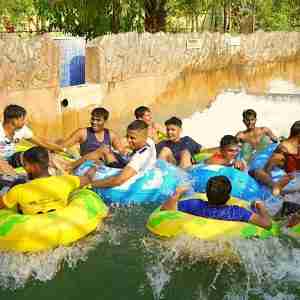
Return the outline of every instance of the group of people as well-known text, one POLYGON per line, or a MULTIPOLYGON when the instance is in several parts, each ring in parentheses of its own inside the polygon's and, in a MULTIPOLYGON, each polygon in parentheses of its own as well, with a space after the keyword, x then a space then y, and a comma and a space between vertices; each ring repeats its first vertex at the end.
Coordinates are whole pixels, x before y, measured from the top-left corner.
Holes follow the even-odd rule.
MULTIPOLYGON (((134 111, 135 119, 128 125, 126 135, 127 143, 116 134, 104 126, 109 117, 109 112, 103 107, 96 108, 91 112, 90 127, 78 129, 63 141, 53 143, 35 135, 26 125, 26 111, 23 107, 16 105, 8 105, 5 109, 3 115, 3 121, 0 127, 0 173, 0 188, 2 192, 0 200, 0 207, 12 207, 16 206, 21 213, 44 213, 66 206, 70 192, 87 184, 93 187, 107 188, 121 185, 135 176, 141 176, 148 170, 154 167, 157 159, 162 159, 168 162, 186 170, 196 163, 195 155, 201 151, 201 145, 188 136, 181 137, 182 121, 176 117, 172 117, 165 122, 165 128, 152 121, 151 111, 148 107, 140 106, 134 111), (110 167, 121 168, 121 172, 114 176, 99 180, 93 179, 96 169, 92 168, 82 177, 71 175, 76 168, 88 160, 104 164, 110 167), (70 153, 70 148, 75 145, 79 146, 80 158, 72 162, 59 160, 55 153, 59 152, 70 153), (16 152, 16 146, 23 138, 37 145, 23 152, 16 152), (27 177, 18 178, 15 169, 22 166, 27 172, 27 177), (50 168, 59 170, 60 175, 51 175, 50 168)), ((221 218, 225 215, 225 219, 248 222, 267 228, 271 227, 271 221, 262 202, 256 202, 254 211, 234 206, 224 206, 230 197, 231 187, 230 181, 225 176, 216 176, 209 180, 207 186, 207 194, 208 202, 192 199, 188 199, 195 202, 195 206, 185 205, 185 201, 177 202, 181 195, 186 191, 186 187, 178 187, 174 195, 163 204, 161 209, 176 209, 196 215, 215 218, 221 218)), ((249 109, 243 112, 243 121, 247 129, 234 135, 226 135, 221 139, 219 148, 213 149, 213 154, 204 162, 208 164, 215 164, 233 167, 246 172, 248 163, 254 153, 260 150, 269 143, 280 141, 269 128, 263 127, 256 127, 256 111, 249 109)), ((273 182, 270 176, 270 172, 274 166, 279 166, 285 169, 289 174, 300 169, 300 155, 299 151, 300 137, 300 120, 293 124, 289 138, 281 142, 269 160, 263 168, 256 170, 251 170, 250 175, 271 188, 274 194, 278 194, 293 176, 287 175, 278 182, 273 182)))

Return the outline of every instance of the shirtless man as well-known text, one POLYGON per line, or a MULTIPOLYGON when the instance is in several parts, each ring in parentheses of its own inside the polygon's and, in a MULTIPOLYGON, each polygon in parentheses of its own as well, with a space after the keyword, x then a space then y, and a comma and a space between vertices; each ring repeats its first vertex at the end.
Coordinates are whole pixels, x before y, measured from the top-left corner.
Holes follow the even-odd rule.
POLYGON ((242 151, 243 155, 242 155, 244 159, 248 162, 251 158, 254 151, 259 151, 264 149, 266 145, 270 143, 270 140, 274 142, 278 142, 278 139, 269 128, 265 127, 255 127, 256 123, 257 117, 256 119, 257 113, 252 109, 248 109, 243 112, 243 121, 247 129, 243 131, 241 131, 236 134, 236 138, 243 143, 242 151))
POLYGON ((136 108, 134 112, 136 120, 143 120, 149 126, 148 129, 148 136, 152 139, 153 139, 155 143, 157 143, 161 140, 161 136, 165 136, 165 132, 164 128, 160 124, 153 122, 151 110, 147 107, 145 106, 141 106, 137 108, 136 108))

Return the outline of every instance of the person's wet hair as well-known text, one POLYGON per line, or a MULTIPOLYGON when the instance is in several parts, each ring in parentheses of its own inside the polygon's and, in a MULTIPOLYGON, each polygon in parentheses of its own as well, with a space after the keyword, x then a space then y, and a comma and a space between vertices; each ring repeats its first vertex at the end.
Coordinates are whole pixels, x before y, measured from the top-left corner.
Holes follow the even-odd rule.
POLYGON ((172 117, 169 119, 165 121, 165 126, 174 125, 180 128, 182 128, 182 120, 174 116, 175 117, 172 117))
POLYGON ((207 198, 209 203, 215 205, 224 205, 230 199, 230 195, 232 188, 232 186, 230 180, 225 176, 214 176, 209 179, 206 186, 206 190, 207 198))
POLYGON ((290 137, 294 137, 298 135, 300 135, 300 120, 299 120, 295 122, 292 126, 290 130, 290 137))
POLYGON ((26 116, 26 110, 22 107, 18 105, 12 104, 10 105, 8 105, 4 110, 3 114, 4 118, 4 122, 8 122, 10 120, 14 119, 18 119, 26 116))
POLYGON ((137 131, 135 130, 140 131, 144 130, 147 131, 148 129, 148 124, 146 123, 142 120, 135 120, 129 124, 127 128, 127 131, 137 131))
POLYGON ((222 149, 227 146, 236 145, 238 145, 238 141, 236 137, 231 135, 227 135, 223 136, 220 142, 220 148, 222 148, 222 149))
POLYGON ((248 110, 244 110, 242 116, 243 114, 243 119, 246 120, 248 120, 253 117, 254 118, 256 119, 257 115, 257 113, 252 109, 246 109, 248 110))
POLYGON ((91 116, 94 117, 103 118, 104 121, 107 121, 109 117, 109 111, 102 107, 98 107, 94 109, 93 109, 91 113, 91 116))
POLYGON ((25 151, 23 155, 23 160, 30 164, 35 164, 39 165, 42 169, 47 169, 49 166, 49 155, 47 149, 43 148, 45 147, 37 146, 35 146, 25 151))
POLYGON ((151 112, 149 108, 145 106, 141 106, 137 108, 136 108, 134 112, 135 117, 136 119, 140 119, 143 118, 144 114, 147 112, 151 112))

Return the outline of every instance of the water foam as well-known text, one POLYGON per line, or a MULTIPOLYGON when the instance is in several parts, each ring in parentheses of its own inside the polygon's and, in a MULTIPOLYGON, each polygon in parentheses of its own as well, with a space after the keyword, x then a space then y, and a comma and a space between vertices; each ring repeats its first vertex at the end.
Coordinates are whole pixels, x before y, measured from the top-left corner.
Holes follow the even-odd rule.
MULTIPOLYGON (((294 121, 299 120, 300 110, 300 92, 294 96, 293 101, 276 101, 270 97, 250 95, 242 91, 237 93, 228 91, 219 95, 214 103, 208 108, 202 112, 196 112, 189 118, 183 120, 183 135, 189 135, 205 147, 216 147, 224 134, 235 134, 240 131, 245 129, 242 119, 242 112, 246 109, 253 108, 257 113, 257 126, 262 126, 269 127, 278 136, 288 136, 290 128, 294 121)), ((274 88, 281 85, 285 88, 286 93, 298 92, 298 89, 292 89, 292 84, 286 84, 282 81, 275 81, 272 91, 278 91, 274 88), (287 86, 290 90, 286 90, 287 86)), ((277 95, 276 98, 281 97, 277 95)), ((282 91, 282 87, 279 91, 282 91)))
POLYGON ((51 250, 34 253, 23 253, 1 252, 0 259, 0 288, 9 289, 13 290, 24 287, 29 280, 37 280, 43 282, 50 280, 59 272, 65 263, 70 268, 75 268, 79 262, 85 262, 88 258, 88 254, 91 250, 95 249, 98 244, 104 241, 105 234, 103 232, 108 232, 114 244, 115 238, 113 232, 106 224, 104 228, 100 225, 93 234, 91 234, 70 246, 67 247, 61 246, 51 250))

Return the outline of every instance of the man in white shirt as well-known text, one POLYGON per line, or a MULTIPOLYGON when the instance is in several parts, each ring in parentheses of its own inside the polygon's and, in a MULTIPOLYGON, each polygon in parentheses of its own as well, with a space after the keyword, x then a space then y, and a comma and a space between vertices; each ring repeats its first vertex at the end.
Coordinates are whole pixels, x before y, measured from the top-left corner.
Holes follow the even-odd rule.
POLYGON ((4 174, 12 175, 16 175, 14 168, 22 166, 22 152, 16 152, 16 144, 20 142, 23 138, 35 144, 46 148, 53 151, 61 151, 66 152, 66 149, 58 145, 50 143, 43 139, 34 135, 32 131, 26 125, 26 111, 23 107, 16 105, 9 105, 4 109, 3 116, 3 122, 0 126, 0 172, 4 174))
MULTIPOLYGON (((154 167, 156 162, 156 151, 154 142, 148 136, 148 125, 144 121, 140 120, 134 120, 127 128, 127 138, 129 146, 133 151, 132 155, 131 155, 127 164, 118 175, 112 176, 105 179, 97 180, 91 182, 92 187, 106 188, 111 187, 119 186, 135 176, 138 175, 142 176, 146 171, 154 167)), ((88 172, 90 177, 95 170, 94 169, 89 171, 88 172)))

